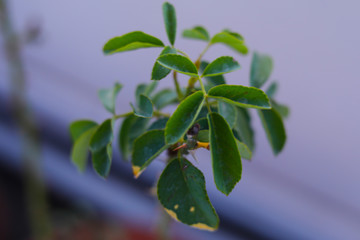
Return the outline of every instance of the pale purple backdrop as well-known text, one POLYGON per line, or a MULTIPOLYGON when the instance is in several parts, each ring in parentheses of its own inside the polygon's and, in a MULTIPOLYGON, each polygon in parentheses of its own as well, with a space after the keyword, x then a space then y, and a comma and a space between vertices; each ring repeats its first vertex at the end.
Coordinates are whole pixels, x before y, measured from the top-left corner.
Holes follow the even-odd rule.
MULTIPOLYGON (((171 1, 176 7, 178 22, 177 46, 195 59, 205 46, 203 42, 181 39, 181 30, 198 24, 204 25, 212 35, 225 28, 240 32, 245 38, 251 51, 255 50, 269 54, 274 58, 275 67, 271 79, 279 82, 278 101, 290 106, 291 114, 286 124, 288 139, 284 150, 277 158, 273 156, 256 113, 252 112, 256 130, 256 150, 252 162, 244 161, 242 180, 228 197, 223 196, 214 187, 210 164, 210 154, 204 151, 200 155, 200 168, 205 171, 211 199, 223 205, 225 211, 237 218, 237 207, 249 210, 249 219, 259 216, 266 221, 303 234, 308 239, 318 235, 325 239, 356 239, 360 234, 360 153, 359 68, 360 58, 359 1, 314 0, 292 1, 229 1, 184 1, 171 1)), ((66 0, 58 1, 36 0, 31 1, 11 0, 12 15, 18 30, 23 30, 25 21, 35 18, 41 20, 44 33, 43 44, 26 48, 25 57, 29 82, 29 97, 35 106, 65 123, 81 118, 94 118, 99 121, 109 117, 97 99, 97 90, 101 87, 109 87, 117 80, 125 85, 118 99, 118 113, 130 110, 129 102, 133 100, 133 93, 138 83, 149 82, 151 69, 160 49, 147 49, 110 56, 104 56, 101 51, 103 45, 109 38, 135 30, 140 30, 158 37, 167 43, 163 22, 160 0, 152 1, 82 1, 66 0)), ((230 83, 248 85, 250 56, 242 57, 222 46, 215 46, 203 57, 210 61, 221 55, 232 55, 240 62, 242 69, 225 77, 230 83)), ((1 91, 8 91, 8 81, 0 80, 1 91)), ((171 86, 171 79, 163 79, 159 86, 171 86)), ((5 73, 2 53, 1 58, 1 78, 5 73)), ((186 78, 182 76, 180 83, 186 85, 186 78)))

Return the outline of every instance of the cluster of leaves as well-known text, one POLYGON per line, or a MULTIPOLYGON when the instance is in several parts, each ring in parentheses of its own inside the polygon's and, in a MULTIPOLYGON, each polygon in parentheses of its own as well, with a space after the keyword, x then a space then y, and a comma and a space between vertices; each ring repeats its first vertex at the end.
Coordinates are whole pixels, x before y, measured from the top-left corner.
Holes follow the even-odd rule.
POLYGON ((199 26, 183 31, 183 37, 207 42, 205 49, 194 63, 184 52, 174 47, 176 32, 176 16, 174 7, 168 3, 163 3, 164 22, 170 45, 166 46, 158 38, 139 31, 132 32, 109 40, 102 49, 106 55, 144 48, 156 47, 163 48, 153 67, 151 75, 152 82, 148 84, 140 84, 135 91, 135 103, 131 104, 133 111, 122 114, 115 114, 115 99, 123 86, 117 82, 113 88, 99 90, 99 97, 103 105, 113 116, 99 124, 89 120, 77 121, 71 124, 70 129, 74 144, 71 159, 80 170, 84 170, 89 149, 91 153, 93 166, 99 175, 105 177, 109 174, 112 158, 112 144, 114 137, 114 127, 117 119, 124 118, 118 136, 119 147, 124 159, 131 159, 134 176, 138 177, 156 157, 166 150, 168 154, 168 164, 161 174, 157 187, 158 198, 165 209, 171 216, 181 222, 200 229, 214 230, 218 228, 219 219, 207 195, 204 176, 185 156, 190 153, 194 153, 199 147, 210 150, 215 183, 219 191, 228 195, 241 178, 242 170, 241 158, 250 159, 254 148, 254 133, 248 108, 256 108, 274 153, 278 154, 284 147, 286 136, 282 119, 288 115, 288 108, 273 100, 277 87, 276 83, 272 83, 265 93, 260 89, 269 78, 273 69, 272 59, 268 56, 257 53, 253 53, 250 75, 250 87, 238 85, 227 85, 223 75, 239 69, 241 65, 231 56, 222 56, 209 63, 202 60, 203 55, 213 44, 224 44, 239 54, 245 55, 249 52, 244 39, 240 34, 228 30, 224 30, 211 37, 205 28, 199 26), (155 92, 159 80, 163 79, 172 72, 176 89, 167 88, 155 92), (189 76, 187 88, 181 88, 177 78, 178 73, 189 76), (163 108, 169 105, 178 105, 173 115, 162 112, 163 108))

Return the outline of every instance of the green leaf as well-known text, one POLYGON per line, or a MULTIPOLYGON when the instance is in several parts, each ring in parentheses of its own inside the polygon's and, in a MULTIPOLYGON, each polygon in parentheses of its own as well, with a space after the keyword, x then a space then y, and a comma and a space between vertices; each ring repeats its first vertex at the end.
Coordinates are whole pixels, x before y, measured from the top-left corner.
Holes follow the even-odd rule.
POLYGON ((236 107, 237 113, 237 118, 235 123, 234 128, 239 135, 239 137, 241 138, 237 139, 243 142, 248 146, 251 151, 253 151, 255 146, 254 139, 254 132, 251 125, 251 118, 248 110, 244 108, 236 107))
POLYGON ((243 40, 240 39, 236 36, 227 32, 220 32, 213 37, 210 42, 212 44, 221 43, 231 48, 237 52, 242 54, 246 54, 248 53, 248 49, 245 44, 243 40))
POLYGON ((142 48, 160 47, 164 47, 164 45, 161 40, 157 38, 147 34, 140 31, 134 31, 118 37, 115 37, 111 39, 104 45, 103 50, 104 54, 113 54, 119 52, 129 51, 136 50, 142 48))
POLYGON ((229 104, 225 102, 219 101, 218 104, 218 113, 224 117, 224 118, 228 123, 231 129, 232 128, 233 128, 235 124, 236 120, 236 109, 234 105, 229 104))
POLYGON ((89 120, 80 120, 72 122, 69 129, 70 129, 70 133, 73 141, 74 142, 84 133, 88 130, 98 125, 96 122, 89 120))
POLYGON ((111 119, 107 119, 98 127, 96 131, 93 135, 90 141, 90 148, 92 152, 95 152, 105 147, 112 141, 113 137, 112 121, 111 119))
POLYGON ((233 36, 242 41, 244 41, 244 40, 243 36, 238 33, 230 31, 229 29, 224 29, 223 32, 225 32, 233 36))
POLYGON ((124 119, 121 126, 118 139, 119 139, 118 144, 119 142, 119 148, 124 159, 127 160, 131 154, 133 147, 133 143, 135 139, 144 133, 147 127, 147 125, 150 120, 150 118, 143 118, 135 116, 136 115, 132 115, 124 119))
POLYGON ((182 34, 183 37, 186 38, 201 40, 208 42, 210 39, 209 35, 207 31, 204 27, 200 26, 195 26, 194 28, 190 29, 185 29, 182 34))
POLYGON ((218 228, 219 219, 207 195, 205 183, 205 179, 201 171, 194 166, 187 160, 184 158, 179 159, 175 159, 170 162, 164 170, 159 179, 157 187, 158 199, 168 214, 176 220, 193 227, 205 230, 213 231, 218 228))
POLYGON ((265 93, 261 90, 253 87, 248 87, 237 85, 222 85, 211 88, 208 93, 209 97, 216 98, 221 100, 238 106, 243 107, 262 109, 270 109, 271 107, 269 100, 265 93))
POLYGON ((153 113, 153 105, 150 99, 144 95, 142 94, 140 94, 140 96, 138 106, 135 107, 132 103, 131 106, 133 108, 134 114, 135 115, 139 117, 150 118, 152 117, 153 113))
POLYGON ((167 144, 174 144, 179 141, 193 124, 196 118, 200 111, 204 101, 204 95, 201 91, 197 91, 183 100, 179 105, 173 114, 170 118, 166 125, 165 132, 165 140, 167 144))
POLYGON ((98 151, 92 151, 92 157, 93 167, 99 175, 103 177, 107 177, 110 171, 111 164, 112 160, 112 147, 110 142, 109 144, 108 144, 102 148, 97 150, 98 151))
POLYGON ((273 109, 280 114, 283 118, 287 118, 288 117, 290 113, 290 109, 286 105, 280 104, 275 101, 272 98, 271 100, 271 104, 273 109))
MULTIPOLYGON (((207 83, 206 89, 207 91, 211 88, 218 85, 226 84, 225 80, 223 76, 224 75, 219 75, 210 77, 208 76, 204 77, 207 83)), ((202 73, 209 64, 208 62, 204 61, 203 60, 200 64, 200 68, 199 68, 202 73)))
POLYGON ((247 145, 240 141, 236 139, 236 141, 238 148, 241 158, 249 160, 251 160, 252 157, 252 153, 250 149, 249 149, 247 145))
POLYGON ((276 93, 278 88, 278 84, 275 82, 271 83, 271 84, 266 91, 266 93, 269 98, 273 98, 274 97, 276 93))
POLYGON ((241 178, 242 168, 241 159, 236 141, 230 128, 226 121, 220 114, 216 113, 209 113, 208 118, 210 129, 210 148, 212 159, 212 163, 215 181, 217 189, 228 196, 236 184, 241 178))
POLYGON ((271 57, 270 56, 254 52, 251 65, 250 78, 250 84, 252 87, 261 88, 266 81, 267 81, 271 74, 273 67, 273 62, 271 57))
POLYGON ((115 114, 115 101, 118 94, 122 87, 122 85, 118 83, 115 83, 114 87, 110 89, 100 89, 98 93, 99 98, 105 108, 110 112, 114 114, 115 114))
POLYGON ((173 46, 175 41, 176 35, 176 26, 177 28, 176 14, 175 9, 173 5, 167 2, 166 1, 163 5, 163 14, 165 25, 166 30, 168 37, 169 40, 172 46, 173 46))
POLYGON ((145 92, 144 90, 143 95, 148 96, 146 97, 150 97, 153 92, 156 88, 158 84, 158 82, 156 81, 154 81, 146 85, 145 92))
POLYGON ((200 130, 197 136, 197 140, 201 142, 209 142, 209 130, 200 130))
POLYGON ((167 121, 170 119, 166 117, 162 118, 161 118, 152 123, 148 129, 148 131, 153 130, 160 129, 158 130, 162 129, 165 129, 167 121))
POLYGON ((86 166, 87 156, 88 156, 89 146, 90 140, 97 128, 97 125, 93 125, 90 129, 85 130, 82 134, 78 136, 72 148, 71 157, 72 161, 77 167, 80 172, 83 172, 86 166))
POLYGON ((138 178, 148 165, 159 155, 169 147, 165 143, 164 130, 152 130, 145 133, 136 139, 134 143, 134 148, 132 156, 132 167, 135 178, 138 178))
POLYGON ((283 122, 280 115, 273 109, 268 109, 270 110, 260 110, 258 111, 261 121, 266 133, 268 139, 275 155, 276 155, 281 152, 285 144, 286 140, 286 134, 283 122))
POLYGON ((236 60, 232 57, 227 56, 223 56, 218 58, 209 64, 205 69, 202 75, 202 77, 207 77, 220 75, 238 70, 239 68, 240 70, 240 66, 236 60))
POLYGON ((135 92, 136 102, 139 106, 140 102, 140 96, 141 94, 146 96, 149 97, 156 88, 158 84, 158 82, 154 81, 149 84, 144 84, 144 83, 137 85, 136 91, 135 92))
POLYGON ((145 92, 147 88, 147 84, 141 83, 142 84, 138 84, 135 91, 136 104, 140 103, 140 95, 145 93, 145 92))
POLYGON ((177 98, 177 94, 175 90, 169 89, 164 89, 156 93, 152 99, 153 103, 158 110, 159 110, 165 107, 170 104, 175 102, 177 98))
POLYGON ((174 54, 165 54, 167 55, 160 56, 157 60, 158 63, 166 68, 194 77, 198 77, 198 72, 196 67, 194 63, 189 59, 186 57, 180 55, 174 54))
MULTIPOLYGON (((152 70, 152 74, 151 79, 154 80, 160 80, 166 77, 171 71, 170 69, 164 67, 157 62, 156 61, 152 70)), ((160 56, 168 54, 175 54, 177 53, 176 49, 169 46, 166 46, 160 54, 160 56)))

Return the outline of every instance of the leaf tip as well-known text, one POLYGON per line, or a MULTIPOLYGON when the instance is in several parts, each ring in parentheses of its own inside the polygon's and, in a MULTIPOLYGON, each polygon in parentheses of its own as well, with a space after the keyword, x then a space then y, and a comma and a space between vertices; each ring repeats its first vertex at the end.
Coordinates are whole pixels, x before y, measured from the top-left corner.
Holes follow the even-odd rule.
POLYGON ((143 171, 139 166, 134 166, 133 164, 132 168, 134 177, 136 179, 140 176, 143 171))

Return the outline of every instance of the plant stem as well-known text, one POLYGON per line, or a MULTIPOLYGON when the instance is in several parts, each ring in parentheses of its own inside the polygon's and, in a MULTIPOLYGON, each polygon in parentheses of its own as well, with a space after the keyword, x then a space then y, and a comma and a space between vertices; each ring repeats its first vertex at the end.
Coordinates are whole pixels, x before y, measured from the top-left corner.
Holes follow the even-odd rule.
POLYGON ((190 57, 184 52, 178 49, 175 50, 180 53, 186 57, 190 59, 190 57))
POLYGON ((210 105, 208 101, 208 96, 205 89, 204 85, 200 76, 199 77, 199 82, 201 86, 202 91, 204 95, 207 108, 208 108, 208 111, 210 114, 211 110, 210 105))
MULTIPOLYGON (((200 66, 201 60, 203 56, 207 51, 211 45, 210 42, 200 54, 198 58, 194 63, 198 70, 199 70, 200 66)), ((196 78, 190 78, 188 82, 188 85, 186 91, 186 95, 190 94, 192 88, 194 88, 194 86, 197 80, 196 78)))
POLYGON ((207 95, 204 85, 200 76, 199 76, 198 80, 199 78, 199 82, 201 86, 202 92, 205 94, 203 95, 207 95))
POLYGON ((203 56, 207 51, 210 47, 211 46, 210 42, 200 54, 197 60, 195 61, 195 65, 199 66, 198 67, 199 69, 200 63, 200 62, 203 56))
POLYGON ((180 102, 183 98, 183 94, 182 94, 180 86, 178 82, 177 76, 177 72, 175 71, 173 71, 173 75, 174 83, 175 85, 178 98, 178 99, 180 102))
POLYGON ((132 115, 133 114, 132 110, 131 112, 129 112, 117 115, 114 116, 115 119, 124 118, 132 115))
POLYGON ((50 219, 48 214, 46 194, 41 165, 41 151, 40 140, 37 127, 31 110, 27 103, 25 84, 25 73, 23 63, 21 56, 21 45, 18 37, 13 28, 5 0, 0 0, 0 26, 3 38, 4 48, 6 55, 11 83, 11 95, 15 121, 17 122, 21 138, 24 178, 24 182, 26 194, 26 201, 29 218, 28 220, 31 228, 31 239, 51 239, 51 228, 50 219))
POLYGON ((155 117, 170 117, 170 114, 165 113, 158 111, 154 111, 153 114, 155 117))

